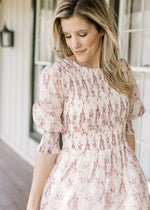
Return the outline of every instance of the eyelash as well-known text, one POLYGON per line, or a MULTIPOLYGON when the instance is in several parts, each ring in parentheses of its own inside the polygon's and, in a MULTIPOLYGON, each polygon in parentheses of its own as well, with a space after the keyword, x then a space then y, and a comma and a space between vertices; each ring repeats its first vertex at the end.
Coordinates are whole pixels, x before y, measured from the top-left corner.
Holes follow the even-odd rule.
MULTIPOLYGON (((88 34, 86 33, 78 35, 81 37, 84 37, 88 34)), ((71 38, 71 36, 65 36, 66 40, 67 39, 71 38)))
POLYGON ((84 37, 88 34, 86 33, 82 34, 81 33, 80 37, 84 37))

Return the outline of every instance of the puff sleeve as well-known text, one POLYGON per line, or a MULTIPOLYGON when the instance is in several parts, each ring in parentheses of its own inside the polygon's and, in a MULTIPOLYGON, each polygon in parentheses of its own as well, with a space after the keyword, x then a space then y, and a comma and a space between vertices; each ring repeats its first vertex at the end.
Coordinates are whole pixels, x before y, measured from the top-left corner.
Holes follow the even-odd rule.
POLYGON ((139 117, 143 115, 145 111, 143 104, 140 98, 140 95, 138 87, 135 79, 132 73, 131 69, 125 60, 122 59, 123 65, 126 70, 126 73, 128 81, 130 81, 133 87, 132 88, 132 95, 129 101, 129 111, 127 120, 126 129, 126 133, 127 135, 131 135, 134 134, 134 131, 132 127, 132 120, 134 120, 139 117))
POLYGON ((63 96, 61 80, 61 73, 57 65, 55 64, 50 65, 52 66, 48 66, 44 68, 40 75, 39 84, 40 90, 40 94, 39 101, 36 102, 33 106, 33 119, 36 125, 42 129, 43 131, 42 139, 38 148, 38 151, 45 153, 53 154, 58 153, 60 152, 59 143, 59 132, 64 132, 64 126, 63 126, 61 117, 63 110, 63 96))

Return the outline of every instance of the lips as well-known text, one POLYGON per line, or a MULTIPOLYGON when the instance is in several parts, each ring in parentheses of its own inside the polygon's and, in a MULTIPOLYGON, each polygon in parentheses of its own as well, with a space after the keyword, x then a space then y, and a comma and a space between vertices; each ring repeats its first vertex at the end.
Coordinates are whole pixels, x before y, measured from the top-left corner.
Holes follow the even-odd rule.
POLYGON ((74 54, 79 55, 83 54, 85 51, 86 50, 82 50, 80 51, 74 51, 74 54))

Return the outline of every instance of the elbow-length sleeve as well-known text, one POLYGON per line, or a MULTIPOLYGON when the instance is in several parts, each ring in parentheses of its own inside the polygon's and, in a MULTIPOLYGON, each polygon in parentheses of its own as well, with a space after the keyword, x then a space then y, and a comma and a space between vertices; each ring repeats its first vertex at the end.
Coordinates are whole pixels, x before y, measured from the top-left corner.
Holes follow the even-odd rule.
POLYGON ((127 76, 128 82, 129 80, 132 85, 132 95, 130 99, 129 100, 129 111, 127 120, 126 129, 126 133, 127 135, 131 135, 134 134, 134 131, 132 127, 132 120, 134 120, 139 117, 143 115, 145 111, 143 104, 140 98, 140 95, 138 86, 135 79, 133 75, 130 67, 125 60, 122 59, 122 60, 124 64, 123 64, 125 69, 127 69, 127 76))
POLYGON ((39 82, 40 92, 39 101, 36 102, 33 106, 33 119, 36 125, 43 130, 43 134, 42 137, 38 150, 39 151, 44 153, 55 154, 60 152, 59 141, 59 134, 60 132, 64 133, 64 126, 63 126, 61 117, 63 110, 63 96, 61 78, 61 73, 58 67, 54 64, 52 65, 47 67, 41 72, 39 82))

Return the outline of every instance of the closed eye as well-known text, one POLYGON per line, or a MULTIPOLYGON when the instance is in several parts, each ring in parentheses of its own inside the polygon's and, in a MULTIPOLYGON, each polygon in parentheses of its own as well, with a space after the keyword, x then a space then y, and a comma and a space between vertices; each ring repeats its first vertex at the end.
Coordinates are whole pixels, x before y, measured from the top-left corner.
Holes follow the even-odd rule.
POLYGON ((65 35, 66 40, 67 39, 71 38, 71 36, 69 35, 65 35))
MULTIPOLYGON (((64 34, 64 35, 66 39, 69 39, 73 36, 69 35, 64 34)), ((84 34, 80 34, 77 36, 84 37, 88 34, 86 33, 82 33, 84 34)))
POLYGON ((88 34, 86 33, 78 35, 81 37, 84 37, 88 34))

